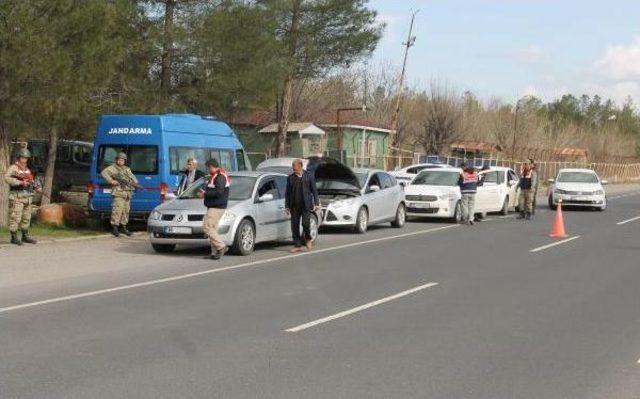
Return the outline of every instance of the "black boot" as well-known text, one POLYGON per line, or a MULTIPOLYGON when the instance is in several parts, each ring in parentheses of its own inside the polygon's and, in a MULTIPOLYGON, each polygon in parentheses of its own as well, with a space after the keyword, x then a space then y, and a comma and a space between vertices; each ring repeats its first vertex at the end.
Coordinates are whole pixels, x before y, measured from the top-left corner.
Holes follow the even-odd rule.
POLYGON ((525 219, 525 214, 524 212, 520 212, 518 216, 517 215, 517 219, 522 220, 520 219, 525 219))
POLYGON ((528 212, 527 211, 525 218, 528 221, 530 221, 532 217, 532 214, 528 212))
POLYGON ((119 233, 118 227, 117 225, 113 225, 112 228, 112 233, 115 237, 119 237, 120 235, 120 231, 119 233))
POLYGON ((23 244, 17 233, 18 232, 10 232, 11 236, 11 243, 19 246, 23 244))
POLYGON ((126 225, 121 225, 121 232, 127 236, 129 237, 132 235, 132 231, 131 233, 127 228, 126 225))
POLYGON ((36 240, 30 236, 28 230, 22 230, 22 241, 31 244, 36 244, 37 242, 37 240, 36 240))

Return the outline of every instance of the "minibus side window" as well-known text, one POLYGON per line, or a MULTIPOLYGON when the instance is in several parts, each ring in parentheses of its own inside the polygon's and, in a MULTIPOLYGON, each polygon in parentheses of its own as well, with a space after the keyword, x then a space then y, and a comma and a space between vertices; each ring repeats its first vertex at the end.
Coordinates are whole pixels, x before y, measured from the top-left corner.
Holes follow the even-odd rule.
POLYGON ((186 147, 169 147, 170 161, 170 174, 176 175, 182 172, 186 167, 186 163, 189 158, 194 158, 197 160, 198 164, 197 168, 202 171, 206 171, 206 161, 208 161, 210 157, 210 150, 204 148, 186 147))
POLYGON ((238 149, 237 151, 236 149, 236 159, 239 171, 244 171, 248 170, 247 166, 244 152, 242 149, 238 149))
POLYGON ((108 166, 114 163, 116 154, 121 151, 126 153, 128 157, 127 164, 131 169, 134 174, 157 174, 158 170, 158 146, 133 145, 129 146, 113 145, 101 145, 99 151, 98 168, 97 172, 99 173, 108 166))

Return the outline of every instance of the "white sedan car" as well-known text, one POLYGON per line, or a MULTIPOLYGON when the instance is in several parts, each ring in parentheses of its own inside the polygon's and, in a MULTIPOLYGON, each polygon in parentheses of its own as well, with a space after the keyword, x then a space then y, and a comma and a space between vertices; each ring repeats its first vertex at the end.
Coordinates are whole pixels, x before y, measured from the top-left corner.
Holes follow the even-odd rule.
POLYGON ((451 167, 446 164, 424 163, 420 164, 416 164, 388 173, 396 178, 399 184, 404 186, 408 184, 416 177, 419 172, 426 169, 444 168, 451 167))
MULTIPOLYGON (((461 170, 454 168, 422 170, 410 184, 405 187, 405 198, 407 209, 407 216, 418 217, 448 218, 458 222, 462 219, 461 204, 461 194, 458 182, 461 170)), ((517 200, 515 172, 507 168, 495 168, 480 173, 484 182, 478 189, 475 199, 475 214, 483 214, 493 212, 508 212, 509 208, 514 207, 517 200)))
POLYGON ((549 207, 555 211, 560 198, 563 205, 581 207, 586 207, 604 211, 607 205, 607 201, 604 187, 608 182, 599 178, 595 171, 588 169, 561 169, 555 179, 548 179, 551 184, 549 191, 549 207))
POLYGON ((386 172, 378 170, 357 169, 353 171, 335 160, 325 159, 315 166, 315 175, 322 208, 322 226, 333 226, 352 227, 356 233, 365 233, 370 225, 392 222, 392 226, 400 228, 404 226, 406 218, 406 211, 403 191, 394 178, 386 172))

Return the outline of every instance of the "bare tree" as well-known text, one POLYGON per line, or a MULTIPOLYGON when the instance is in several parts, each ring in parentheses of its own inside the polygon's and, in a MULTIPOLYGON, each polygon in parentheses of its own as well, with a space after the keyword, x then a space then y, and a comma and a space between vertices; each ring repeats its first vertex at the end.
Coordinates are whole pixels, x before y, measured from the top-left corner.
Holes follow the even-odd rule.
POLYGON ((446 145, 456 140, 460 137, 460 127, 462 116, 462 110, 461 105, 457 97, 453 94, 449 88, 440 85, 436 83, 432 83, 429 90, 427 107, 422 126, 422 131, 419 140, 427 154, 438 154, 442 152, 446 145))

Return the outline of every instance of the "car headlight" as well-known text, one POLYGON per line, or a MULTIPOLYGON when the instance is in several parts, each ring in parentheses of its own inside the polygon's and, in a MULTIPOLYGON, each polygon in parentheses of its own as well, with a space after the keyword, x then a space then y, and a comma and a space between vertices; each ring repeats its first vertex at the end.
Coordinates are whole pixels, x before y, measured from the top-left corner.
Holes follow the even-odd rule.
POLYGON ((228 211, 225 211, 225 212, 220 220, 219 224, 222 225, 228 225, 232 224, 235 219, 236 219, 236 215, 232 212, 228 211))
POLYGON ((455 195, 453 193, 450 193, 446 194, 438 195, 438 199, 441 200, 451 200, 455 199, 455 195))
POLYGON ((598 190, 594 192, 594 195, 603 195, 605 194, 604 191, 605 190, 598 190))
POLYGON ((557 194, 567 194, 568 192, 566 190, 556 189, 555 192, 557 194))
POLYGON ((160 220, 162 217, 162 213, 156 210, 153 210, 150 215, 149 218, 151 220, 160 220))
POLYGON ((354 201, 353 199, 348 199, 346 200, 341 200, 331 203, 332 207, 336 209, 344 207, 353 205, 354 201))

